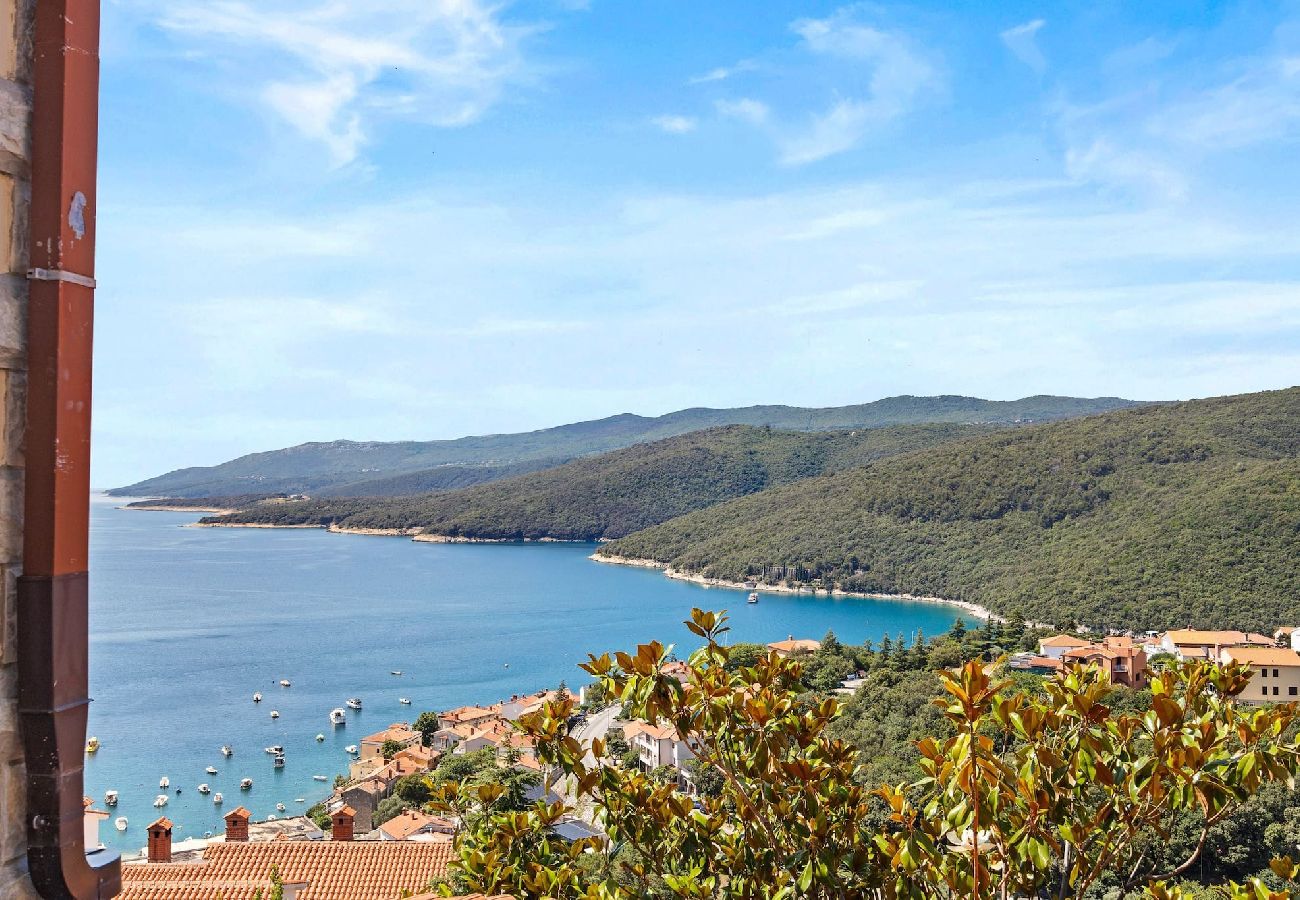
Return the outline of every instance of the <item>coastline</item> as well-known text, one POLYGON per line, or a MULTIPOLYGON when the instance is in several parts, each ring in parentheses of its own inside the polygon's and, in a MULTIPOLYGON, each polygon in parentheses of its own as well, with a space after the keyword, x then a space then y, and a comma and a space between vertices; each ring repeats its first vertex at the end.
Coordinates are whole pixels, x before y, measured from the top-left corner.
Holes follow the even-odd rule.
MULTIPOLYGON (((567 540, 549 537, 516 539, 512 538, 482 538, 421 533, 416 526, 405 528, 373 528, 340 526, 332 523, 328 525, 310 524, 283 524, 240 522, 194 522, 184 527, 221 528, 293 529, 322 529, 333 534, 397 537, 406 537, 416 542, 431 543, 460 544, 561 543, 592 543, 584 540, 567 540)), ((206 510, 192 510, 198 512, 206 510)))
POLYGON ((189 512, 204 513, 218 515, 228 515, 239 511, 235 509, 197 506, 133 506, 129 505, 115 507, 120 510, 133 511, 189 512))
POLYGON ((808 587, 791 587, 784 585, 759 585, 755 587, 743 582, 701 576, 677 571, 667 564, 655 560, 640 559, 595 553, 587 557, 595 562, 660 570, 668 578, 694 583, 706 587, 716 587, 741 591, 755 590, 761 593, 783 593, 916 602, 954 606, 981 620, 1003 621, 1000 617, 980 605, 967 601, 959 601, 929 596, 844 591, 837 589, 830 591, 808 587))

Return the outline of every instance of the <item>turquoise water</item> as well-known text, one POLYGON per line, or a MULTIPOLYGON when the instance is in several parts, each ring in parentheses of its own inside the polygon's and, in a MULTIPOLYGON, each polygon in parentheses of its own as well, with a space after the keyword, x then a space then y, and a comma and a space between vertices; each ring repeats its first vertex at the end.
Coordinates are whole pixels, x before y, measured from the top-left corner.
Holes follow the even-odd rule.
POLYGON ((102 749, 87 762, 86 791, 101 805, 106 788, 121 793, 114 816, 127 815, 130 829, 121 835, 108 822, 101 832, 106 843, 128 852, 142 847, 161 775, 172 781, 166 809, 178 839, 222 830, 221 813, 243 803, 259 819, 274 813, 277 800, 292 814, 328 795, 329 785, 311 780, 314 773, 332 777, 347 768, 346 746, 395 721, 411 720, 419 711, 483 702, 566 682, 575 689, 586 680, 576 666, 591 651, 626 649, 653 638, 687 651, 698 643, 680 624, 694 606, 731 610, 734 640, 771 641, 788 636, 820 638, 831 627, 847 643, 921 629, 932 635, 948 630, 957 615, 951 608, 921 603, 767 594, 755 605, 746 605, 743 593, 670 580, 655 571, 589 562, 591 544, 470 545, 419 544, 400 538, 334 535, 318 530, 206 529, 181 527, 199 518, 195 513, 120 511, 113 500, 97 496, 92 507, 90 734, 100 737, 102 749), (327 713, 353 695, 364 699, 363 712, 349 711, 346 727, 331 728, 327 713), (287 766, 276 772, 264 746, 283 744, 287 766), (225 795, 221 809, 195 790, 204 781, 225 795), (242 777, 255 779, 251 792, 237 789, 242 777), (236 752, 228 761, 218 751, 227 742, 236 752), (250 699, 256 690, 266 699, 256 706, 250 699))

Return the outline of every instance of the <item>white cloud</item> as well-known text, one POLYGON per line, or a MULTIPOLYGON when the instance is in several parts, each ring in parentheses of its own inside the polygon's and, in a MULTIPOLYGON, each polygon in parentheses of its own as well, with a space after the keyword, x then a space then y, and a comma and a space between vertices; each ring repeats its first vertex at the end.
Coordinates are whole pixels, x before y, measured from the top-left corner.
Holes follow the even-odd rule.
POLYGON ((695 130, 698 124, 695 118, 679 115, 662 115, 654 117, 650 120, 653 125, 663 131, 670 134, 684 134, 695 130))
POLYGON ((688 84, 703 84, 726 80, 738 74, 757 69, 757 64, 751 60, 743 60, 731 66, 723 66, 717 67, 697 76, 688 79, 688 84))
POLYGON ((1300 132, 1300 60, 1285 56, 1269 56, 1247 62, 1247 71, 1230 81, 1175 100, 1152 117, 1149 128, 1152 133, 1169 141, 1196 145, 1209 150, 1234 150, 1273 140, 1294 140, 1300 132))
POLYGON ((922 93, 939 88, 940 77, 933 63, 902 33, 884 30, 857 21, 857 9, 845 8, 824 19, 800 19, 789 27, 800 39, 800 46, 815 63, 825 63, 831 73, 842 75, 846 81, 860 82, 866 74, 865 95, 837 96, 825 109, 777 119, 763 102, 751 99, 717 102, 719 113, 764 129, 776 145, 782 165, 805 165, 855 148, 874 132, 909 112, 922 93))
POLYGON ((727 118, 736 119, 757 126, 766 124, 770 115, 770 109, 760 101, 749 98, 743 98, 735 100, 719 100, 714 104, 719 114, 727 118))
POLYGON ((1036 41, 1037 34, 1046 24, 1044 19, 1038 18, 1000 32, 1000 39, 1015 57, 1039 74, 1046 70, 1047 63, 1036 41))
POLYGON ((206 56, 241 66, 243 79, 257 85, 255 96, 304 137, 325 145, 335 166, 353 161, 370 138, 375 122, 385 118, 405 119, 443 127, 463 126, 476 120, 501 99, 507 87, 529 77, 519 47, 530 28, 504 21, 500 8, 478 0, 372 0, 364 5, 326 0, 301 0, 277 4, 274 10, 242 0, 183 0, 160 7, 160 24, 173 33, 201 44, 206 56))

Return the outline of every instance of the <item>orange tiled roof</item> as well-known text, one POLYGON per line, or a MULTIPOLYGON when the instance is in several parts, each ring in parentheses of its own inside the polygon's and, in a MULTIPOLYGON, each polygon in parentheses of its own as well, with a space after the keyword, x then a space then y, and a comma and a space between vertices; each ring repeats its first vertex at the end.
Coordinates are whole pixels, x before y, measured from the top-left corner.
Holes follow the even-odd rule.
POLYGON ((299 900, 395 900, 404 891, 423 891, 434 877, 444 874, 453 851, 450 843, 390 841, 275 841, 251 843, 211 843, 204 851, 201 861, 190 863, 127 864, 122 867, 123 889, 117 900, 252 900, 258 891, 269 894, 271 867, 277 867, 285 884, 309 884, 298 895, 299 900))
POLYGON ((380 825, 379 829, 394 840, 403 840, 437 821, 436 817, 424 814, 416 810, 409 810, 392 818, 380 825))
POLYGON ((675 728, 670 724, 654 725, 638 720, 633 720, 626 723, 623 728, 625 738, 631 738, 639 734, 646 734, 652 738, 658 740, 670 739, 677 740, 678 736, 675 728))
POLYGON ((1269 637, 1253 633, 1249 634, 1238 631, 1214 631, 1191 629, 1180 629, 1167 632, 1167 636, 1171 643, 1178 645, 1209 645, 1222 646, 1251 643, 1265 645, 1272 645, 1273 639, 1269 637))
POLYGON ((1236 662, 1258 665, 1295 667, 1300 666, 1300 655, 1295 650, 1284 648, 1251 646, 1247 647, 1226 648, 1222 653, 1236 662))
POLYGON ((408 723, 393 723, 389 728, 362 738, 362 743, 377 743, 381 744, 388 740, 401 742, 410 740, 418 737, 418 733, 412 730, 408 723))
POLYGON ((1068 635, 1059 634, 1040 640, 1040 646, 1047 647, 1065 647, 1070 648, 1090 645, 1092 643, 1086 640, 1068 635))
POLYGON ((798 639, 790 638, 786 640, 767 643, 767 647, 778 652, 791 653, 803 650, 815 650, 819 649, 821 645, 820 641, 809 639, 798 639))

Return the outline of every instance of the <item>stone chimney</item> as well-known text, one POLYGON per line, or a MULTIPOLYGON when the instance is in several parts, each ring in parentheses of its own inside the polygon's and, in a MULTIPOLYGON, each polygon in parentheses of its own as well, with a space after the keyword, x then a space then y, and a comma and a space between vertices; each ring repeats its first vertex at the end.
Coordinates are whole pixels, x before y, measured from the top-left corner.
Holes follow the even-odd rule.
POLYGON ((172 858, 172 834, 173 824, 167 817, 162 817, 148 826, 147 859, 149 863, 170 863, 172 858))
POLYGON ((336 841, 353 841, 354 837, 355 810, 346 804, 331 815, 331 840, 336 841))
POLYGON ((226 842, 249 842, 249 821, 252 814, 245 808, 241 806, 224 816, 226 830, 225 835, 226 842))

